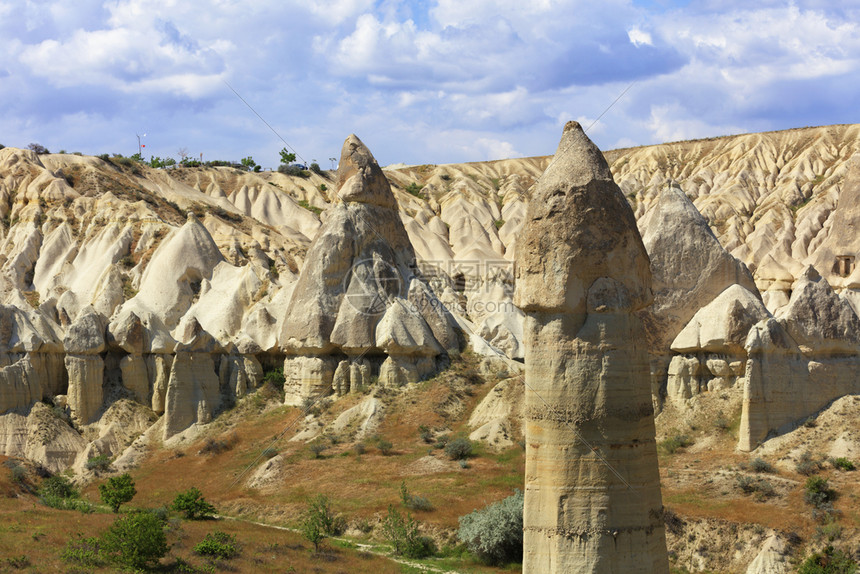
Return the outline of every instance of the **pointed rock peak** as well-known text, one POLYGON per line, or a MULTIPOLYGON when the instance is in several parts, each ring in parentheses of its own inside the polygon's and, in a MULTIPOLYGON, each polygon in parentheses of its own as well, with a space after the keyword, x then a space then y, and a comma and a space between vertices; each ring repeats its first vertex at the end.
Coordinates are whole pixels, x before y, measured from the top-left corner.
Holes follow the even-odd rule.
POLYGON ((516 279, 515 304, 527 312, 536 310, 586 313, 586 293, 598 278, 609 277, 623 285, 627 291, 630 307, 636 311, 651 302, 649 259, 638 232, 632 210, 613 179, 600 150, 590 141, 576 122, 570 122, 565 128, 556 155, 536 184, 516 246, 516 279))
POLYGON ((370 151, 356 135, 352 134, 345 141, 343 146, 337 174, 340 186, 337 195, 337 199, 344 202, 351 202, 367 204, 390 208, 397 208, 396 202, 388 181, 370 151))
POLYGON ((821 277, 818 271, 812 265, 808 265, 799 278, 805 279, 811 281, 818 281, 821 277))
POLYGON ((600 150, 587 136, 579 123, 575 121, 570 121, 565 125, 563 134, 554 157, 541 179, 550 181, 558 177, 562 178, 573 185, 582 186, 593 180, 613 181, 609 166, 600 150))

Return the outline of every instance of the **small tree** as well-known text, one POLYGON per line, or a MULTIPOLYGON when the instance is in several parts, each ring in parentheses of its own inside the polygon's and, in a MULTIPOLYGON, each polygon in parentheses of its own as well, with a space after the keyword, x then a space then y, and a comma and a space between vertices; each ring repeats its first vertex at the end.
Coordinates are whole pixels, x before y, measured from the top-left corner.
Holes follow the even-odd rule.
POLYGON ((217 512, 214 506, 209 503, 204 499, 200 490, 195 487, 191 487, 190 489, 177 495, 171 505, 171 509, 183 513, 186 519, 193 520, 201 520, 212 516, 217 512))
POLYGON ((285 165, 289 165, 290 163, 294 162, 296 158, 296 154, 288 151, 286 147, 284 147, 279 152, 281 164, 285 165))
POLYGON ((833 546, 827 546, 823 552, 816 552, 805 560, 797 570, 798 574, 854 574, 857 569, 857 563, 848 555, 839 550, 834 550, 833 546))
POLYGON ((137 492, 134 481, 127 472, 119 476, 109 478, 106 483, 99 485, 99 491, 103 502, 112 508, 114 513, 118 513, 121 505, 133 499, 137 492))
POLYGON ((255 169, 257 167, 257 163, 253 159, 251 156, 241 159, 241 165, 250 171, 255 169))
POLYGON ((47 498, 56 498, 60 499, 75 498, 78 494, 70 480, 64 476, 60 475, 55 475, 43 480, 39 492, 40 497, 47 498))
POLYGON ((314 545, 315 552, 319 550, 319 546, 325 538, 342 533, 345 528, 344 520, 332 511, 328 498, 321 494, 309 500, 309 505, 300 524, 300 530, 303 536, 314 545))
POLYGON ((432 540, 428 537, 419 535, 419 524, 409 515, 403 516, 390 504, 388 510, 388 517, 383 521, 382 528, 384 534, 393 545, 395 554, 404 556, 408 558, 423 558, 433 554, 435 549, 432 540))
POLYGON ((444 450, 448 457, 453 460, 464 460, 472 455, 472 442, 466 438, 457 438, 447 443, 444 450))
POLYGON ((50 153, 48 149, 44 146, 38 143, 30 143, 28 146, 29 149, 37 154, 41 155, 50 153))
POLYGON ((118 518, 109 530, 102 535, 102 548, 106 556, 113 562, 135 569, 142 569, 156 565, 161 557, 166 555, 169 549, 164 531, 164 523, 154 513, 143 511, 137 511, 118 518))
POLYGON ((524 495, 518 489, 515 494, 503 500, 459 518, 460 527, 458 533, 458 538, 467 545, 469 550, 484 562, 493 565, 522 560, 523 538, 523 511, 524 495))

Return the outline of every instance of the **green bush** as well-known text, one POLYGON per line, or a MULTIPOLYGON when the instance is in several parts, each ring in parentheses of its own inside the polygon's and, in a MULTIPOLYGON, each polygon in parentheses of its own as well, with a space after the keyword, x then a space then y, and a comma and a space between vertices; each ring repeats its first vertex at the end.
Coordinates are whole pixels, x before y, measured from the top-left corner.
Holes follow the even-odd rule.
POLYGON ((109 456, 105 455, 99 455, 94 457, 90 457, 87 461, 85 465, 88 470, 100 471, 101 470, 106 470, 110 467, 111 461, 109 456))
POLYGON ((305 178, 309 177, 310 173, 297 166, 293 165, 285 165, 283 164, 278 167, 278 172, 289 176, 293 176, 305 178))
POLYGON ((228 559, 235 557, 239 554, 239 549, 235 537, 221 531, 215 531, 207 534, 201 542, 194 546, 194 552, 201 555, 215 558, 228 559))
POLYGON ((668 454, 673 454, 680 450, 692 445, 694 441, 686 435, 682 435, 678 434, 667 438, 659 443, 659 447, 668 454))
POLYGON ((316 459, 322 458, 322 453, 329 447, 321 442, 315 442, 310 444, 308 448, 314 456, 315 460, 316 459))
POLYGON ((836 499, 837 495, 836 491, 830 487, 827 479, 817 476, 813 476, 807 479, 804 488, 804 500, 809 504, 816 508, 823 508, 828 504, 832 502, 836 499))
POLYGON ((377 443, 377 447, 383 456, 388 456, 391 452, 393 448, 393 444, 389 441, 385 439, 380 439, 377 443))
POLYGON ((89 502, 78 499, 79 494, 72 484, 66 477, 59 475, 55 475, 44 480, 39 489, 39 497, 42 504, 49 507, 64 510, 78 510, 84 513, 91 513, 95 510, 89 502))
POLYGON ((401 500, 406 508, 422 511, 433 511, 433 506, 426 497, 411 494, 408 490, 405 481, 401 481, 400 492, 401 500))
POLYGON ((418 184, 414 182, 408 185, 403 189, 407 192, 416 197, 420 198, 422 197, 421 192, 423 185, 418 184))
POLYGON ((464 460, 472 455, 473 446, 471 441, 466 438, 457 438, 447 443, 444 449, 445 454, 452 460, 464 460))
POLYGON ((27 472, 26 468, 22 465, 15 463, 10 466, 10 470, 11 480, 16 484, 20 486, 26 485, 27 477, 27 472))
POLYGON ((106 483, 99 485, 99 491, 102 501, 109 506, 110 506, 114 513, 118 513, 121 505, 133 499, 137 492, 135 486, 134 482, 128 472, 118 476, 109 478, 106 483))
POLYGON ((467 545, 470 552, 487 564, 494 565, 522 561, 523 535, 523 511, 524 495, 518 489, 514 494, 503 500, 459 518, 458 538, 467 545))
POLYGON ((856 468, 853 462, 848 459, 844 457, 838 457, 840 458, 831 459, 831 463, 833 467, 841 470, 848 471, 854 471, 856 468))
POLYGON ((383 521, 382 532, 393 546, 395 554, 410 558, 423 558, 431 555, 436 551, 433 542, 429 537, 419 535, 419 525, 410 515, 402 516, 393 506, 389 505, 387 518, 383 521))
POLYGON ((834 550, 833 546, 829 546, 822 552, 817 552, 807 558, 800 566, 797 570, 798 574, 854 574, 857 569, 857 563, 848 555, 839 550, 834 550))
POLYGON ((771 483, 763 478, 757 477, 752 477, 745 475, 737 475, 737 485, 745 494, 755 494, 754 498, 759 502, 776 495, 776 491, 771 483))
POLYGON ((774 473, 774 468, 770 463, 759 457, 755 457, 750 463, 750 467, 753 472, 760 473, 774 473))
POLYGON ((802 454, 795 466, 796 471, 800 474, 807 476, 817 473, 820 469, 821 465, 819 460, 813 459, 812 455, 807 451, 802 454))
POLYGON ((282 368, 277 367, 270 370, 265 371, 262 379, 264 384, 268 383, 277 389, 282 390, 285 382, 285 377, 282 368))
POLYGON ((429 444, 429 443, 433 442, 433 434, 431 430, 428 426, 421 424, 418 428, 419 434, 419 438, 424 442, 429 444))
POLYGON ((205 500, 200 490, 192 486, 189 490, 179 493, 174 499, 171 505, 171 509, 184 514, 184 517, 189 520, 200 520, 208 518, 214 515, 217 511, 214 506, 205 500))
POLYGON ((155 514, 148 512, 134 512, 117 518, 113 525, 102 536, 101 545, 104 555, 112 562, 134 569, 141 569, 155 566, 162 557, 166 555, 169 549, 164 531, 164 524, 155 514))
POLYGON ((79 566, 92 568, 104 565, 105 561, 102 551, 102 543, 98 538, 94 537, 84 538, 79 535, 77 539, 68 541, 61 555, 61 559, 65 562, 72 563, 79 566))
POLYGON ((333 512, 329 499, 321 494, 309 500, 309 504, 300 523, 300 530, 303 536, 314 545, 314 550, 318 551, 321 543, 326 537, 339 535, 345 530, 346 526, 344 519, 333 512))
POLYGON ((77 497, 78 493, 69 479, 61 475, 55 475, 43 480, 39 490, 40 497, 50 496, 64 499, 77 497))
POLYGON ((323 175, 322 171, 318 163, 316 162, 312 162, 309 167, 310 171, 311 171, 319 175, 323 175))

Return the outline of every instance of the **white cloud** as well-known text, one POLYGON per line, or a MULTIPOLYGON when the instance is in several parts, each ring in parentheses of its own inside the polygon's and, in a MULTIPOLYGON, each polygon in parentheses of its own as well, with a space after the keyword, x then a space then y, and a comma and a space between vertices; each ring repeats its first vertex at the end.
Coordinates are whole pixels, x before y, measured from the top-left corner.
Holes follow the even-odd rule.
POLYGON ((653 44, 652 38, 650 34, 646 32, 634 27, 627 32, 630 42, 637 47, 644 45, 652 46, 653 44))

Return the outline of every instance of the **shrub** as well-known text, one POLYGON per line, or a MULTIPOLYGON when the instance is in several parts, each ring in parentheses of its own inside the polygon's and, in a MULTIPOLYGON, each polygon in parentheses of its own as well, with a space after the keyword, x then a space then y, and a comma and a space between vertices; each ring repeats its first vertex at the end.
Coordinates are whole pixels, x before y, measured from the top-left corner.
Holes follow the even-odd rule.
POLYGON ((404 506, 410 509, 422 511, 429 511, 433 510, 433 506, 426 497, 410 494, 404 480, 401 482, 400 491, 401 501, 403 502, 404 506))
POLYGON ((28 568, 31 564, 26 554, 19 555, 21 556, 10 557, 6 558, 6 563, 13 569, 23 569, 28 568))
POLYGON ((756 500, 761 501, 776 495, 776 491, 770 482, 762 478, 756 477, 752 477, 745 475, 737 475, 737 485, 745 494, 754 494, 756 500))
POLYGON ((39 155, 46 154, 50 153, 48 149, 44 146, 38 143, 30 143, 28 146, 29 149, 39 155))
POLYGON ((414 182, 408 185, 403 189, 407 192, 416 197, 422 198, 421 193, 423 186, 414 182))
POLYGON ((197 452, 200 454, 220 454, 233 448, 238 442, 238 435, 234 432, 225 437, 216 439, 211 437, 207 438, 202 448, 197 452))
POLYGON ((229 559, 238 555, 239 551, 235 537, 221 531, 215 531, 207 534, 201 542, 194 546, 194 552, 201 555, 216 558, 229 559))
POLYGON ((809 504, 816 508, 821 509, 836 499, 837 495, 836 491, 830 487, 827 479, 817 476, 813 476, 807 479, 804 488, 804 500, 809 504))
POLYGON ((102 501, 109 506, 110 506, 114 513, 118 513, 121 505, 133 499, 137 492, 135 486, 134 482, 128 472, 118 476, 109 478, 106 483, 99 485, 99 491, 102 501))
POLYGON ((311 171, 319 175, 323 175, 322 171, 318 163, 316 162, 312 162, 309 167, 310 171, 311 171))
POLYGON ((856 468, 853 462, 843 456, 838 458, 832 459, 830 461, 832 466, 835 468, 846 471, 854 471, 856 468))
POLYGON ((102 536, 101 546, 105 555, 113 562, 135 569, 142 569, 156 565, 161 557, 166 555, 169 549, 164 531, 164 524, 155 514, 147 512, 133 512, 127 515, 118 517, 112 526, 102 536))
POLYGON ((840 538, 842 534, 842 528, 836 521, 831 521, 817 527, 815 535, 818 540, 822 540, 826 539, 827 541, 832 542, 840 538))
POLYGON ((65 562, 73 563, 80 566, 93 568, 104 565, 105 561, 102 551, 100 539, 94 537, 84 538, 79 535, 77 539, 68 541, 61 555, 61 559, 65 562))
POLYGON ((402 516, 393 506, 389 505, 387 518, 383 521, 382 532, 393 546, 395 554, 404 556, 408 558, 422 558, 432 555, 435 550, 432 540, 428 537, 419 535, 419 525, 410 515, 402 516))
POLYGON ((94 457, 90 457, 87 461, 85 465, 88 470, 92 470, 97 472, 103 470, 107 470, 110 466, 111 462, 109 457, 106 455, 99 455, 94 457))
POLYGON ((445 454, 452 460, 463 460, 472 455, 472 448, 473 450, 472 442, 466 438, 457 438, 447 443, 444 449, 445 454))
POLYGON ((205 500, 200 490, 192 486, 189 490, 179 493, 174 499, 171 505, 171 509, 184 514, 184 517, 189 520, 200 520, 212 517, 217 511, 214 506, 205 500))
POLYGON ((800 474, 807 476, 817 473, 820 469, 820 461, 813 459, 812 455, 807 451, 802 454, 795 466, 796 471, 800 474))
POLYGON ((277 389, 282 390, 285 382, 285 377, 283 373, 283 369, 278 367, 264 372, 263 379, 263 384, 268 383, 277 389))
POLYGON ((273 458, 279 454, 279 453, 278 449, 270 447, 268 447, 263 450, 261 454, 266 458, 269 459, 273 458))
POLYGON ((366 445, 362 442, 357 442, 353 447, 353 448, 357 455, 359 455, 364 454, 366 450, 366 445))
POLYGON ((798 574, 855 574, 857 567, 857 563, 848 555, 839 550, 834 550, 832 546, 828 546, 823 552, 817 552, 808 557, 800 566, 797 570, 798 574))
POLYGON ((384 456, 388 456, 391 452, 393 448, 393 444, 389 441, 385 439, 380 439, 377 443, 377 447, 384 456))
POLYGON ((324 451, 328 448, 326 445, 321 442, 315 442, 310 444, 308 448, 314 456, 315 459, 319 459, 324 451))
POLYGON ((433 439, 432 432, 428 426, 421 424, 418 428, 420 438, 423 442, 427 443, 431 443, 433 439))
POLYGON ((298 166, 294 165, 287 165, 283 164, 278 167, 278 172, 286 175, 291 176, 307 178, 309 175, 309 173, 298 166))
POLYGON ((774 468, 770 463, 759 457, 755 457, 750 463, 750 467, 753 472, 760 473, 774 473, 774 468))
POLYGON ((523 542, 523 507, 524 497, 522 492, 518 490, 514 494, 503 500, 459 518, 458 538, 467 545, 470 552, 487 564, 494 565, 521 561, 523 542))
POLYGON ((300 530, 303 536, 314 545, 314 549, 318 552, 321 542, 327 537, 341 534, 345 529, 345 522, 342 517, 335 514, 331 508, 329 500, 326 496, 321 494, 311 499, 300 524, 300 530))
POLYGON ((40 497, 51 497, 63 499, 74 498, 78 496, 78 493, 69 479, 61 475, 57 475, 44 479, 39 490, 40 497))
POLYGON ((668 454, 673 454, 680 450, 692 445, 694 441, 686 435, 682 435, 678 434, 667 438, 660 442, 659 446, 668 454))
POLYGON ((22 486, 26 483, 27 473, 26 469, 23 465, 17 464, 13 464, 10 469, 11 480, 16 484, 22 486))

